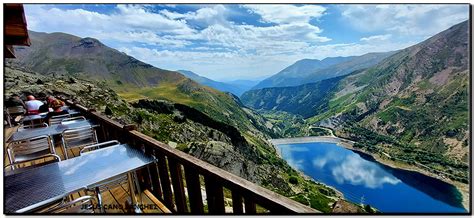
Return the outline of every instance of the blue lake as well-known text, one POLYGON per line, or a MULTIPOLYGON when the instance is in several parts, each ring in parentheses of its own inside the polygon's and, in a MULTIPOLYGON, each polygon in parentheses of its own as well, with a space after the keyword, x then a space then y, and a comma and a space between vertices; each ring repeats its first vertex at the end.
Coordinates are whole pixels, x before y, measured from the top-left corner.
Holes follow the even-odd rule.
POLYGON ((369 204, 382 212, 391 213, 467 213, 462 205, 462 195, 454 186, 440 180, 415 172, 397 169, 378 163, 370 156, 347 149, 330 142, 315 142, 281 145, 277 145, 283 158, 293 167, 303 172, 315 180, 331 186, 342 192, 345 198, 355 203, 369 204))

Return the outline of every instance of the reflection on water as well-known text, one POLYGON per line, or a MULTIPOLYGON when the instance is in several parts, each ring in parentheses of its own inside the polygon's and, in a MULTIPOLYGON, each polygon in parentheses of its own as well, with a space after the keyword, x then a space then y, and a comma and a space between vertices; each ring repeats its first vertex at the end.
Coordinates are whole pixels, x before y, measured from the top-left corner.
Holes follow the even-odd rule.
POLYGON ((401 181, 382 170, 379 166, 371 164, 367 161, 363 160, 355 154, 346 156, 340 164, 332 169, 332 174, 337 182, 341 184, 346 182, 346 181, 354 185, 363 185, 368 188, 377 188, 381 187, 385 183, 396 184, 401 181))
POLYGON ((302 171, 309 176, 316 180, 334 187, 343 193, 346 198, 356 203, 361 203, 361 199, 367 204, 374 206, 383 212, 465 212, 461 203, 462 199, 458 190, 453 186, 442 181, 414 172, 396 169, 383 165, 370 158, 341 147, 333 143, 326 143, 319 142, 313 143, 282 145, 278 145, 283 158, 293 167, 302 171))

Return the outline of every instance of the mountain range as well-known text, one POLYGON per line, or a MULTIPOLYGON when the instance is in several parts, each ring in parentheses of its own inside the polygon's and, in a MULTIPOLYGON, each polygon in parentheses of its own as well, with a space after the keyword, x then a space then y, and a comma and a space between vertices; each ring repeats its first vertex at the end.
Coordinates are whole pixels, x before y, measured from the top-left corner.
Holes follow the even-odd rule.
POLYGON ((237 96, 241 96, 245 91, 250 90, 253 84, 255 84, 250 81, 241 80, 225 82, 220 82, 212 80, 206 77, 201 76, 191 71, 185 70, 180 70, 176 71, 178 72, 200 84, 203 85, 216 89, 223 92, 229 92, 237 96))
POLYGON ((329 57, 322 60, 312 59, 303 59, 298 61, 272 76, 262 81, 251 89, 258 89, 272 87, 284 87, 295 86, 319 81, 348 74, 354 71, 372 66, 378 63, 385 58, 393 54, 395 52, 384 52, 382 53, 370 53, 359 56, 339 57, 329 57))
POLYGON ((468 182, 469 152, 468 146, 469 134, 469 52, 469 24, 466 20, 420 43, 392 54, 374 66, 358 70, 346 75, 294 87, 275 87, 249 91, 243 94, 242 102, 252 108, 270 110, 280 110, 304 116, 308 126, 323 126, 333 129, 338 136, 351 139, 357 142, 357 146, 374 154, 388 154, 391 159, 413 164, 421 164, 432 169, 439 169, 449 173, 451 179, 464 182, 468 182))

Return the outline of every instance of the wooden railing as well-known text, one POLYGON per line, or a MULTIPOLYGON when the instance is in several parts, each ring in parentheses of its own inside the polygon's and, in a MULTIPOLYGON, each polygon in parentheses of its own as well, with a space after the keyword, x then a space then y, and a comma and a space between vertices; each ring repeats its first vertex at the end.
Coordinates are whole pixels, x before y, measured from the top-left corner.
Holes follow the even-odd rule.
POLYGON ((115 140, 131 145, 142 150, 146 153, 154 156, 158 161, 154 164, 138 171, 137 176, 142 190, 148 190, 168 208, 174 213, 183 214, 189 213, 194 214, 203 214, 207 212, 211 214, 225 214, 225 193, 230 194, 232 201, 232 213, 237 214, 257 214, 257 205, 266 212, 274 214, 309 213, 320 213, 316 210, 266 189, 244 179, 169 146, 137 131, 135 125, 123 125, 99 113, 67 100, 66 102, 81 111, 87 118, 97 122, 100 126, 97 132, 100 141, 115 140), (203 198, 201 184, 205 187, 206 198, 203 198), (204 209, 207 204, 207 211, 204 209), (229 190, 224 193, 224 189, 229 190))

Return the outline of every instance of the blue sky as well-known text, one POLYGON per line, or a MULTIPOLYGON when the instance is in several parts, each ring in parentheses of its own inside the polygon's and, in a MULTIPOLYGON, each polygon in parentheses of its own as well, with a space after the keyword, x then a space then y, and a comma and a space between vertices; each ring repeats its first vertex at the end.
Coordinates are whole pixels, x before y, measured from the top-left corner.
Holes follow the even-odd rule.
POLYGON ((429 5, 425 4, 399 5, 311 4, 312 5, 268 4, 263 5, 255 4, 207 4, 148 5, 82 4, 67 5, 63 4, 49 5, 24 5, 29 29, 42 32, 64 32, 83 37, 97 38, 107 45, 157 67, 172 70, 186 69, 209 78, 221 81, 240 79, 261 79, 274 74, 296 61, 304 58, 319 59, 337 56, 361 55, 370 52, 381 52, 401 49, 417 43, 451 26, 469 18, 469 5, 429 5))

